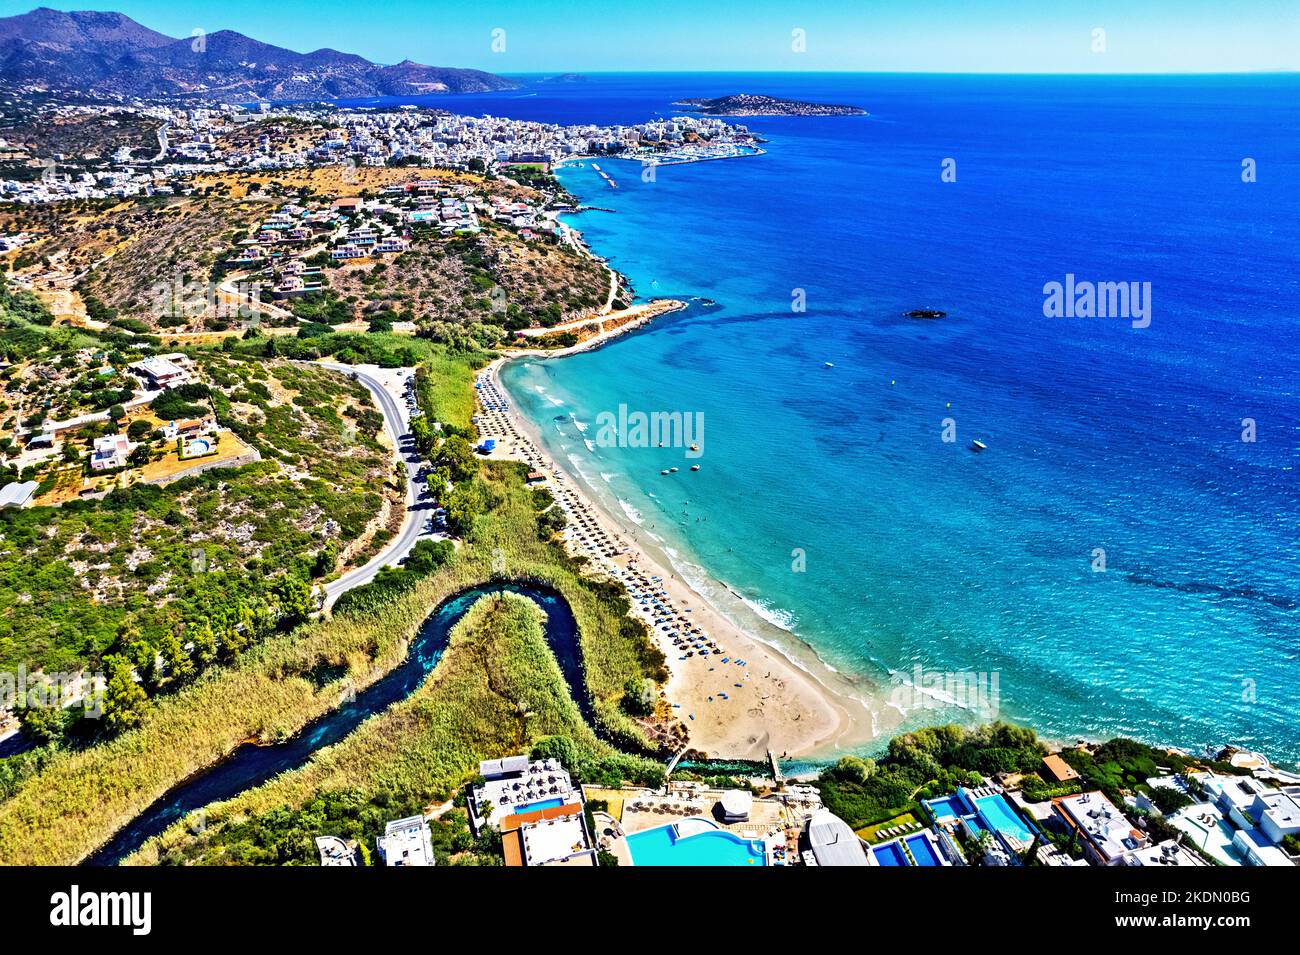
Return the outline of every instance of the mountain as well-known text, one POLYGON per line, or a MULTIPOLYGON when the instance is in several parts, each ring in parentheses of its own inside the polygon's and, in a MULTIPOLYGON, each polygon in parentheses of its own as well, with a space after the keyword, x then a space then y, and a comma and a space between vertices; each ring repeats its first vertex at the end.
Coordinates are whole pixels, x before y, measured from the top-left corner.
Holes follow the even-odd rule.
POLYGON ((407 60, 395 65, 378 65, 359 56, 326 49, 301 54, 226 30, 202 36, 178 39, 158 33, 119 13, 64 12, 41 8, 26 14, 0 19, 0 83, 93 95, 242 102, 257 100, 303 100, 390 95, 477 92, 517 87, 517 83, 483 71, 427 66, 407 60))

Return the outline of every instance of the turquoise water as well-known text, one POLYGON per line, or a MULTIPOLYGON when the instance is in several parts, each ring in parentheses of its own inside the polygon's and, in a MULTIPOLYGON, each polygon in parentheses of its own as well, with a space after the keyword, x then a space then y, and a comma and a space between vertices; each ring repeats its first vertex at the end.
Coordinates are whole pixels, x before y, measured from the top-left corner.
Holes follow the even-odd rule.
POLYGON ((907 836, 905 841, 917 866, 929 867, 942 865, 941 861, 927 838, 921 835, 907 836))
POLYGON ((997 831, 1017 838, 1025 842, 1032 841, 1033 835, 1031 831, 1002 795, 996 794, 976 799, 976 805, 984 820, 997 831))
POLYGON ((519 814, 556 807, 564 805, 564 799, 558 798, 554 798, 523 805, 515 806, 514 813, 519 814))
POLYGON ((705 831, 678 839, 672 826, 663 826, 626 836, 626 840, 634 865, 649 866, 765 866, 765 855, 759 842, 740 838, 731 833, 719 830, 705 831))
POLYGON ((879 865, 885 867, 903 867, 911 865, 904 851, 896 841, 872 847, 872 851, 879 865))
MULTIPOLYGON (((1291 76, 1236 78, 837 76, 595 78, 579 92, 550 92, 483 106, 502 115, 621 122, 669 111, 672 98, 746 89, 865 106, 871 117, 746 119, 771 142, 767 156, 660 168, 651 183, 629 162, 601 162, 621 186, 610 190, 589 167, 563 169, 561 179, 586 202, 615 210, 570 217, 595 249, 631 278, 639 295, 685 297, 692 307, 590 354, 510 365, 503 375, 520 408, 540 425, 548 450, 585 478, 599 496, 670 550, 679 570, 720 600, 737 593, 754 610, 870 694, 903 686, 914 672, 998 674, 997 715, 1029 724, 1058 740, 1121 734, 1195 749, 1232 742, 1287 760, 1300 759, 1300 526, 1295 369, 1300 363, 1300 231, 1292 185, 1299 177, 1300 81, 1291 76), (1151 281, 1152 323, 1144 330, 1119 320, 1044 318, 1042 286, 1070 273, 1100 281, 1151 281), (598 415, 629 410, 702 412, 706 428, 698 462, 679 449, 597 446, 598 415), (1239 176, 1243 155, 1270 172, 1247 186, 1239 176), (902 317, 910 308, 942 308, 949 317, 929 322, 902 317), (957 157, 958 182, 940 182, 942 158, 957 157), (1257 422, 1257 442, 1240 440, 1245 417, 1257 422), (952 417, 958 440, 942 442, 942 420, 952 417)), ((908 725, 984 719, 968 702, 898 697, 908 725)))

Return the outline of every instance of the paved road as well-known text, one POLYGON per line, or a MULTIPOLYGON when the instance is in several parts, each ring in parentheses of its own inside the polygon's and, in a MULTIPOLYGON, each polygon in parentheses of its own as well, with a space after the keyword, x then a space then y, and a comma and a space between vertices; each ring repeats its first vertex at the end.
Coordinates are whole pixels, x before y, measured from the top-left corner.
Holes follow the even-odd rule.
MULTIPOLYGON (((401 529, 381 552, 364 565, 325 585, 325 608, 330 607, 344 592, 370 582, 383 566, 396 566, 406 557, 421 538, 430 536, 433 504, 424 499, 424 486, 418 475, 423 462, 415 448, 409 429, 409 420, 403 403, 395 399, 379 378, 354 366, 325 362, 309 363, 347 374, 355 374, 358 381, 372 393, 384 417, 387 431, 405 464, 408 479, 405 500, 406 513, 401 529)), ((412 372, 402 369, 403 380, 408 380, 412 372)))

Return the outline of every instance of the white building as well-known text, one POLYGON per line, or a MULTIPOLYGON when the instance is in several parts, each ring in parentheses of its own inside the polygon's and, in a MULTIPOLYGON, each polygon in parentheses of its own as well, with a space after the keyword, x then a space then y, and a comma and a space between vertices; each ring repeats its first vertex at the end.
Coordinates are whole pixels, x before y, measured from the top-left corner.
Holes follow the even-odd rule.
POLYGON ((431 833, 428 825, 422 816, 418 815, 387 823, 384 835, 377 838, 377 848, 386 865, 391 866, 433 866, 435 862, 431 844, 431 833))
POLYGON ((157 390, 174 387, 188 381, 188 373, 184 365, 189 360, 182 354, 172 354, 174 355, 154 356, 128 365, 130 370, 147 381, 151 388, 157 390))
POLYGON ((1065 821, 1082 836, 1086 853, 1094 863, 1101 865, 1117 865, 1129 852, 1146 847, 1148 840, 1146 835, 1135 828, 1128 818, 1101 792, 1089 792, 1055 799, 1055 808, 1065 821))
POLYGON ((97 471, 117 469, 127 466, 129 456, 134 447, 125 434, 117 434, 105 436, 95 439, 94 446, 90 461, 92 469, 97 471))
POLYGON ((1207 862, 1181 846, 1173 839, 1136 850, 1124 857, 1123 864, 1129 866, 1186 866, 1207 866, 1207 862))

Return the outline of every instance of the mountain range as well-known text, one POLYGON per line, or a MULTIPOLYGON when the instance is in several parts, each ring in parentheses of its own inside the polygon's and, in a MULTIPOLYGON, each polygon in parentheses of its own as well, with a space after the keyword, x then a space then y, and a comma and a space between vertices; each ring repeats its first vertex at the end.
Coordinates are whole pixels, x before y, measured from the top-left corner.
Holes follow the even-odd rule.
POLYGON ((379 65, 357 55, 326 49, 300 53, 265 43, 228 30, 178 39, 156 32, 119 13, 81 11, 68 13, 40 7, 28 13, 0 19, 0 81, 9 87, 23 86, 88 95, 229 102, 312 100, 372 96, 479 92, 517 87, 515 82, 485 71, 427 66, 407 60, 394 65, 379 65))

